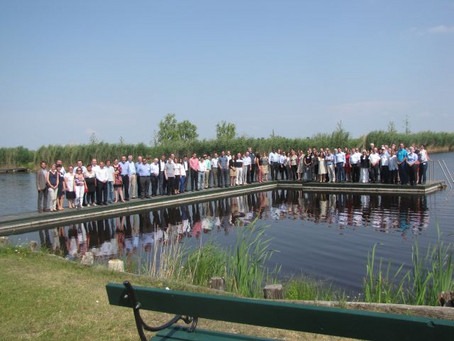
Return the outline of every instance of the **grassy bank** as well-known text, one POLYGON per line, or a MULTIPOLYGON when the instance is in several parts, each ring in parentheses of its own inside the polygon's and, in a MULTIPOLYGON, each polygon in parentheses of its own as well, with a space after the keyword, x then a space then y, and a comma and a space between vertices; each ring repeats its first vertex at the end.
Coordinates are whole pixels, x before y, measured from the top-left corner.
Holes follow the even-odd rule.
MULTIPOLYGON (((2 298, 0 302, 0 340, 138 340, 132 312, 128 309, 108 305, 104 284, 111 282, 121 282, 126 279, 131 280, 133 284, 160 287, 168 287, 175 289, 208 292, 208 289, 189 287, 168 282, 156 281, 128 274, 114 273, 102 267, 88 268, 52 255, 38 252, 31 252, 26 249, 7 247, 2 247, 0 251, 0 289, 2 298)), ((339 339, 324 336, 248 326, 214 321, 201 320, 198 325, 203 328, 292 340, 306 338, 310 340, 332 340, 339 339)), ((161 324, 170 317, 164 314, 144 313, 146 321, 153 325, 161 324)))

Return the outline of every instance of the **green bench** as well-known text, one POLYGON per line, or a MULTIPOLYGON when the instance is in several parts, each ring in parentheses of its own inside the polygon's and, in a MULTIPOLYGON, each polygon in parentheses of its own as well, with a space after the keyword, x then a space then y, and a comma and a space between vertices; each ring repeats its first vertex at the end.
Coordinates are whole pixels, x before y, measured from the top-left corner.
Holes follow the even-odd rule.
POLYGON ((158 332, 151 340, 263 340, 260 338, 207 330, 196 328, 198 319, 201 318, 259 326, 353 338, 373 340, 422 340, 427 341, 454 340, 454 321, 375 312, 322 307, 273 301, 249 299, 159 289, 144 287, 133 287, 127 281, 122 284, 108 283, 106 288, 110 304, 120 306, 132 308, 136 322, 139 335, 142 341, 146 340, 144 330, 158 332), (140 309, 173 314, 178 314, 164 325, 157 327, 148 326, 140 315, 140 309), (183 320, 188 326, 175 325, 178 320, 183 320))

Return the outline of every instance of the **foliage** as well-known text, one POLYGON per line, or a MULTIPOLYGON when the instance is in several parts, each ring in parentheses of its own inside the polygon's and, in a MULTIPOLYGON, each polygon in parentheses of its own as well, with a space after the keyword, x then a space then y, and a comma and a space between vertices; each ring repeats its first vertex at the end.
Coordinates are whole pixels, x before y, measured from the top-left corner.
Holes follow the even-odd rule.
POLYGON ((412 268, 403 274, 403 263, 391 277, 390 273, 391 263, 388 263, 385 271, 383 267, 382 260, 380 260, 377 271, 375 268, 375 253, 376 245, 373 246, 372 252, 368 257, 366 268, 366 277, 364 281, 364 292, 366 302, 392 303, 401 303, 421 305, 437 305, 438 295, 443 291, 452 291, 454 288, 452 253, 453 251, 451 243, 447 245, 442 242, 440 232, 438 231, 437 243, 433 246, 429 246, 427 253, 423 258, 420 255, 417 241, 412 248, 412 268))
POLYGON ((288 281, 284 286, 284 293, 285 299, 292 300, 313 300, 334 301, 332 300, 342 301, 346 299, 345 294, 341 292, 336 291, 331 288, 331 286, 327 286, 323 283, 310 278, 305 277, 303 278, 294 278, 288 281))
POLYGON ((158 144, 164 144, 169 142, 182 141, 190 141, 196 139, 198 136, 197 131, 197 127, 193 124, 187 120, 180 122, 176 120, 176 114, 167 114, 164 119, 159 122, 159 130, 157 133, 157 140, 158 144))
POLYGON ((226 121, 222 121, 216 124, 216 137, 218 140, 221 139, 231 139, 235 138, 236 134, 236 127, 234 123, 227 123, 226 121))

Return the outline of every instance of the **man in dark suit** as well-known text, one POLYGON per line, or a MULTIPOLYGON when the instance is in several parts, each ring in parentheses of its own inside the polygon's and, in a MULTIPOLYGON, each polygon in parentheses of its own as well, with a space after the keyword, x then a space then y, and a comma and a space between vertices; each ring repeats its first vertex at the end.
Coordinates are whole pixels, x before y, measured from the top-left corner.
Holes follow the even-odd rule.
POLYGON ((38 212, 41 213, 44 211, 48 211, 48 199, 47 176, 47 165, 45 161, 42 161, 40 165, 40 169, 37 171, 36 176, 36 182, 38 193, 38 200, 37 204, 38 208, 38 212))

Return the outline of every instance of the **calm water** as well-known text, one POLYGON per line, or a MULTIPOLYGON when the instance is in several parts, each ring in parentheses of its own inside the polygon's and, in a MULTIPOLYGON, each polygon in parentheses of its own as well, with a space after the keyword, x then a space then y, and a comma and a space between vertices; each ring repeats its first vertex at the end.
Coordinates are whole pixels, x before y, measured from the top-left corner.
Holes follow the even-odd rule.
MULTIPOLYGON (((111 257, 123 257, 134 272, 140 272, 147 268, 153 255, 151 246, 172 240, 180 240, 183 245, 194 246, 214 240, 225 247, 236 243, 235 231, 247 225, 258 216, 261 225, 269 225, 267 233, 272 239, 271 249, 279 251, 273 255, 270 265, 278 264, 282 266, 281 276, 285 277, 305 275, 324 280, 353 293, 360 291, 365 273, 366 259, 374 244, 378 243, 377 256, 399 264, 409 264, 411 257, 411 249, 417 239, 421 252, 437 240, 437 225, 443 234, 444 240, 454 243, 454 211, 453 190, 447 190, 424 196, 366 195, 306 193, 299 191, 279 190, 154 211, 34 232, 9 237, 11 242, 21 244, 34 239, 66 256, 82 252, 87 249, 94 250, 99 262, 106 262, 111 257)), ((15 214, 34 210, 36 205, 36 194, 33 174, 16 175, 0 175, 1 215, 15 214)), ((454 153, 432 155, 433 160, 444 159, 452 171, 454 167, 454 153)), ((441 171, 436 166, 432 175, 436 179, 443 179, 441 171)))

